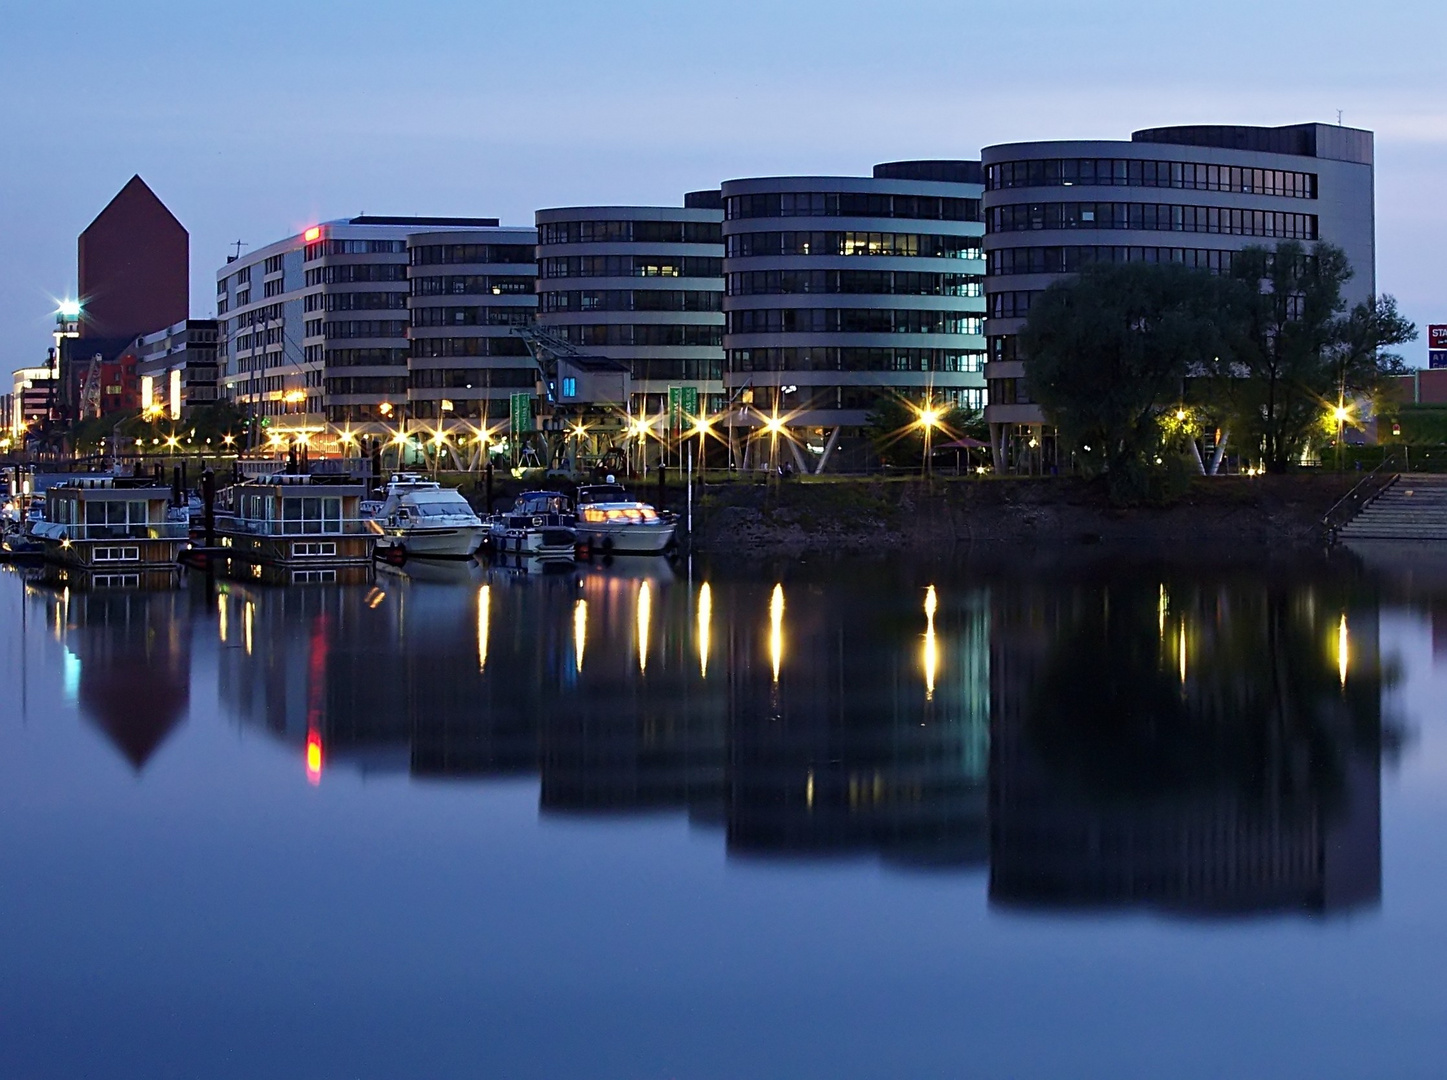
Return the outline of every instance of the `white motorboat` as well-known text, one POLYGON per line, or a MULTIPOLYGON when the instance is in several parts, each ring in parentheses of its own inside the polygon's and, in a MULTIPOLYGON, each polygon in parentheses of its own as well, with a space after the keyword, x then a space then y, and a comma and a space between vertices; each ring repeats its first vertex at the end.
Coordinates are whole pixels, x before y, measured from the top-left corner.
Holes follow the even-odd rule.
POLYGON ((458 490, 444 488, 436 481, 426 479, 416 474, 405 473, 392 475, 380 505, 372 508, 369 525, 376 538, 376 554, 442 558, 470 558, 482 543, 485 525, 458 490))
POLYGON ((656 555, 666 551, 675 540, 676 525, 672 515, 658 513, 652 505, 637 499, 615 482, 605 484, 582 486, 578 488, 577 529, 579 543, 586 545, 590 553, 656 555))
POLYGON ((567 497, 556 491, 532 491, 521 493, 511 510, 494 516, 489 527, 493 550, 498 553, 553 559, 571 559, 575 556, 577 541, 571 504, 567 497))

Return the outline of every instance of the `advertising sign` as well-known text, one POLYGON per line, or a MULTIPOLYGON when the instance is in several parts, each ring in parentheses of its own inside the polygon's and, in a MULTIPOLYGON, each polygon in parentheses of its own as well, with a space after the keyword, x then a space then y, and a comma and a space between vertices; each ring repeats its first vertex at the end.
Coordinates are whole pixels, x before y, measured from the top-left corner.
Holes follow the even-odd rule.
POLYGON ((532 411, 532 395, 525 393, 515 393, 510 395, 510 430, 514 435, 534 431, 532 411))
POLYGON ((694 418, 698 416, 699 408, 698 388, 693 386, 670 386, 668 390, 669 416, 670 430, 679 431, 694 418))
POLYGON ((1429 351, 1429 368, 1434 369, 1447 369, 1447 349, 1439 350, 1433 349, 1429 351))
POLYGON ((1447 350, 1447 324, 1434 324, 1428 326, 1428 347, 1432 350, 1447 350))

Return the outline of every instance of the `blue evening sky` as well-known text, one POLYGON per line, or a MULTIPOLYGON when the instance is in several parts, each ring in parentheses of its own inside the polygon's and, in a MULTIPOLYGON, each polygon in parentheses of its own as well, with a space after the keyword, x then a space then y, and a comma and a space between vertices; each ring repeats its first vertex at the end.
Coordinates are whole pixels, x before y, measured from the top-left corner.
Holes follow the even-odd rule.
MULTIPOLYGON (((236 238, 258 247, 314 220, 358 213, 484 215, 529 225, 536 207, 592 203, 678 203, 682 192, 738 176, 783 173, 865 173, 874 162, 901 157, 972 157, 989 142, 1068 137, 1127 138, 1133 128, 1187 122, 1270 124, 1343 120, 1377 132, 1378 281, 1419 324, 1447 320, 1433 253, 1447 245, 1442 176, 1447 167, 1447 105, 1443 93, 1447 4, 1418 0, 1370 6, 1338 0, 1218 0, 1212 3, 1036 0, 731 0, 727 3, 446 0, 206 3, 193 0, 6 0, 0 7, 0 371, 43 358, 54 300, 75 289, 75 237, 132 174, 139 172, 191 231, 193 315, 212 314, 215 270, 236 238)), ((1407 348, 1409 362, 1425 363, 1425 340, 1407 348)))

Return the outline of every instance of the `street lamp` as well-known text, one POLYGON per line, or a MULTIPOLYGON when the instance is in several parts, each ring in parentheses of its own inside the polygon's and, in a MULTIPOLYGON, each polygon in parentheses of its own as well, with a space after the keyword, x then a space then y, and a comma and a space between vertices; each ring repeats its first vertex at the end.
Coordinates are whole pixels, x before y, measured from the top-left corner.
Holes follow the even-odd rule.
POLYGON ((919 411, 918 421, 924 432, 922 468, 922 474, 928 476, 932 474, 932 463, 930 459, 932 433, 935 427, 939 426, 941 418, 941 410, 934 407, 932 403, 927 402, 919 411))
POLYGON ((779 416, 776 410, 773 415, 765 420, 765 429, 770 435, 771 442, 770 449, 770 466, 771 478, 777 476, 778 472, 777 459, 777 445, 779 436, 785 431, 785 420, 779 416))

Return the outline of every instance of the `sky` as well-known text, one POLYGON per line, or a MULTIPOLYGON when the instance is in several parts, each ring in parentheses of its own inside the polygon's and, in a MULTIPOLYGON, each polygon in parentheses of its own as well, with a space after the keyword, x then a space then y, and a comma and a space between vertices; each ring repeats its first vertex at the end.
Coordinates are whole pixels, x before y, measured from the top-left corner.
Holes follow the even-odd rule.
POLYGON ((0 29, 0 371, 43 360, 56 301, 75 292, 75 237, 134 173, 139 173, 191 232, 192 316, 213 314, 215 272, 236 239, 257 248, 315 221, 360 213, 496 216, 505 224, 531 224, 537 207, 619 203, 679 205, 683 192, 754 174, 867 174, 874 162, 904 158, 973 158, 989 143, 1058 138, 1126 138, 1137 128, 1183 123, 1276 124, 1337 121, 1377 132, 1377 282, 1423 330, 1403 352, 1409 364, 1426 365, 1425 323, 1447 321, 1435 252, 1447 246, 1447 96, 1443 90, 1447 4, 1417 0, 1368 7, 1343 0, 1215 0, 1211 4, 1109 0, 692 0, 509 0, 263 0, 215 5, 186 0, 2 0, 0 29))

